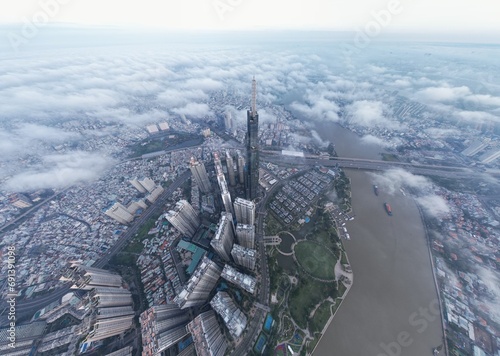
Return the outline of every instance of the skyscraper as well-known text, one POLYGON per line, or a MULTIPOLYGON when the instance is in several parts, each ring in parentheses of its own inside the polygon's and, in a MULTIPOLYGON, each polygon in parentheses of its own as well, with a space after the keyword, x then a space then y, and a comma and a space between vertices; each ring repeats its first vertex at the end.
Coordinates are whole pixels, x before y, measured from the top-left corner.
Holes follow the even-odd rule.
POLYGON ((208 193, 212 190, 208 175, 204 165, 202 162, 198 162, 193 156, 190 161, 190 170, 200 189, 203 193, 208 193))
POLYGON ((153 192, 156 187, 156 185, 154 181, 150 178, 147 177, 143 179, 138 181, 148 192, 153 192))
POLYGON ((461 152, 464 155, 470 157, 475 155, 487 147, 488 147, 489 142, 487 141, 478 140, 473 142, 466 149, 461 152))
POLYGON ((236 184, 235 174, 234 167, 234 163, 233 158, 229 151, 227 149, 226 152, 226 162, 228 174, 229 182, 231 186, 235 186, 236 184))
POLYGON ((131 222, 134 218, 134 215, 133 215, 129 212, 125 206, 118 202, 116 202, 113 206, 106 211, 105 214, 110 217, 123 224, 127 224, 131 222))
POLYGON ((230 255, 234 240, 234 227, 232 219, 232 214, 227 212, 222 214, 221 218, 215 234, 213 238, 210 243, 219 256, 223 258, 226 261, 230 261, 230 255))
POLYGON ((225 124, 225 128, 226 132, 231 134, 233 131, 233 123, 232 116, 231 112, 227 111, 225 115, 225 121, 224 119, 225 124))
POLYGON ((479 157, 479 159, 481 162, 482 163, 487 164, 491 163, 499 158, 500 158, 500 149, 496 148, 495 148, 486 152, 479 157))
POLYGON ((259 149, 258 126, 259 118, 256 107, 256 83, 255 78, 252 81, 252 101, 251 110, 247 110, 247 124, 246 147, 247 151, 245 184, 246 198, 253 201, 257 196, 259 181, 259 149))
POLYGON ((237 159, 238 177, 240 185, 245 183, 245 160, 243 156, 240 151, 237 151, 238 158, 237 159))
POLYGON ((182 309, 189 307, 201 305, 201 304, 205 303, 208 298, 210 293, 217 283, 222 271, 222 269, 214 262, 206 257, 204 258, 180 293, 175 297, 174 302, 182 309))
POLYGON ((140 193, 145 193, 147 191, 138 180, 137 178, 136 178, 129 181, 140 193))
POLYGON ((159 355, 164 351, 169 348, 183 338, 188 334, 186 327, 189 321, 189 316, 187 312, 180 309, 175 305, 168 304, 150 307, 140 315, 141 330, 143 345, 143 356, 154 356, 159 355))
POLYGON ((253 249, 255 245, 255 230, 254 225, 252 225, 242 224, 238 223, 235 231, 238 243, 240 245, 244 247, 253 249))
POLYGON ((240 310, 229 295, 227 292, 219 291, 213 298, 210 303, 213 309, 221 316, 225 323, 232 337, 236 339, 241 336, 247 324, 247 318, 244 313, 240 310))
POLYGON ((234 203, 234 210, 236 219, 238 223, 250 225, 254 225, 255 221, 255 204, 251 201, 237 197, 234 203))
POLYGON ((210 310, 199 315, 187 325, 187 329, 192 335, 196 350, 196 354, 199 356, 222 356, 226 353, 227 345, 224 335, 222 333, 214 311, 210 310))
POLYGON ((231 254, 235 262, 239 265, 252 270, 255 268, 256 260, 256 252, 255 250, 243 247, 237 244, 234 244, 232 249, 231 254))
POLYGON ((187 236, 192 237, 195 233, 201 223, 199 218, 196 212, 190 204, 185 200, 181 200, 176 203, 175 209, 170 211, 166 213, 165 217, 178 231, 187 236))
POLYGON ((222 200, 224 205, 225 211, 229 213, 234 214, 233 207, 230 195, 222 168, 221 162, 219 157, 217 153, 214 153, 214 162, 217 174, 217 180, 220 188, 222 200))

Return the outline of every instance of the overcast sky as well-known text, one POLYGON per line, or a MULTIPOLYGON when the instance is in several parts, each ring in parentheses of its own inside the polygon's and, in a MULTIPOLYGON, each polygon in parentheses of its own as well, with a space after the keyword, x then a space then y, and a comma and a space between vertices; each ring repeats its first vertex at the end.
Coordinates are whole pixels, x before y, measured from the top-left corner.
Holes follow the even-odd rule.
POLYGON ((44 22, 47 17, 52 22, 60 22, 93 25, 124 25, 157 26, 170 29, 248 30, 265 28, 355 30, 362 28, 373 19, 373 14, 391 8, 396 9, 387 21, 386 32, 409 32, 500 33, 500 8, 498 0, 421 0, 415 1, 401 0, 221 0, 37 0, 7 1, 0 0, 0 24, 22 23, 26 19, 37 18, 44 22), (53 4, 47 7, 42 4, 53 4), (43 12, 49 15, 44 18, 43 12))

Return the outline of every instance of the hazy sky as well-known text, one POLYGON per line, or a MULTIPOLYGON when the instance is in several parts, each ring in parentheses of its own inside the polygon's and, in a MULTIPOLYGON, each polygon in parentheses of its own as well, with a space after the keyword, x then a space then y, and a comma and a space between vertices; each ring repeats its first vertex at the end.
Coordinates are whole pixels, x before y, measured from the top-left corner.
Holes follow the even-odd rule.
POLYGON ((498 0, 355 0, 178 0, 28 0, 17 1, 0 0, 0 24, 13 23, 22 23, 25 19, 43 21, 98 25, 124 25, 157 26, 172 29, 204 29, 223 30, 268 28, 358 30, 374 20, 373 14, 390 8, 395 9, 389 19, 383 18, 387 32, 450 32, 467 33, 500 32, 500 6, 498 0))

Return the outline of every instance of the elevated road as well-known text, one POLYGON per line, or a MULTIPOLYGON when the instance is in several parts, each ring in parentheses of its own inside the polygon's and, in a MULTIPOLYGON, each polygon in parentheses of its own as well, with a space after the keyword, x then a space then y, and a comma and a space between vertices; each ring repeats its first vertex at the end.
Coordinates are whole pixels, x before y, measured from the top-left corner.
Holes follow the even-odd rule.
POLYGON ((464 167, 415 164, 399 162, 339 157, 326 158, 318 156, 295 157, 283 155, 279 152, 269 151, 262 151, 260 156, 263 160, 278 164, 291 164, 296 166, 307 165, 320 165, 328 167, 333 167, 338 166, 342 168, 358 169, 376 171, 384 171, 393 168, 401 168, 412 173, 429 176, 436 176, 448 178, 471 179, 483 177, 487 173, 480 172, 476 172, 469 168, 464 167))

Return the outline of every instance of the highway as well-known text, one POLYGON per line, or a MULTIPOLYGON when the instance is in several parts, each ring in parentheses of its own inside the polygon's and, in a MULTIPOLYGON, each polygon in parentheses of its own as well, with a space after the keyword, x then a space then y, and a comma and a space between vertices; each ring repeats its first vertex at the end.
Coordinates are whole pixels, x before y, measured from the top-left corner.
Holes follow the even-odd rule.
POLYGON ((288 163, 296 166, 305 165, 319 165, 327 167, 331 167, 338 166, 342 168, 358 169, 376 171, 384 171, 393 168, 402 168, 409 172, 416 174, 430 176, 438 176, 447 178, 464 179, 471 179, 483 177, 487 173, 476 172, 469 168, 463 167, 434 166, 430 165, 413 164, 400 162, 337 157, 329 159, 317 156, 296 157, 280 155, 281 153, 267 151, 263 151, 260 156, 263 160, 278 164, 288 163))
MULTIPOLYGON (((157 208, 161 207, 174 191, 187 181, 191 174, 190 170, 187 170, 176 178, 176 179, 148 209, 138 218, 132 224, 113 246, 109 249, 107 254, 93 264, 93 267, 100 268, 106 265, 113 256, 120 252, 133 237, 141 226, 157 211, 157 208)), ((63 287, 57 289, 46 295, 35 298, 31 300, 22 300, 17 302, 16 309, 17 309, 16 318, 19 319, 33 314, 45 306, 59 299, 65 294, 69 292, 71 284, 68 284, 63 287)), ((2 300, 0 309, 5 310, 6 306, 6 301, 2 300)))

